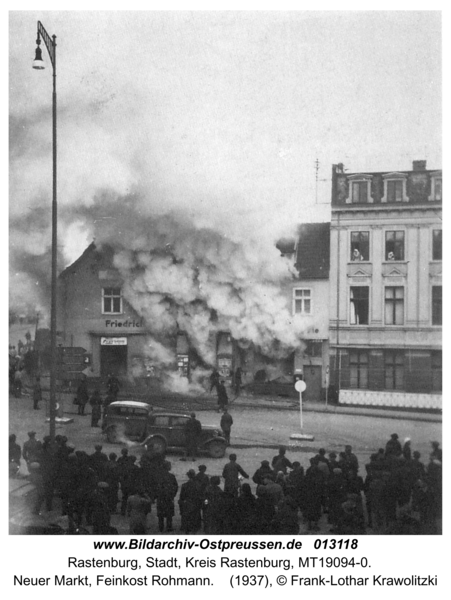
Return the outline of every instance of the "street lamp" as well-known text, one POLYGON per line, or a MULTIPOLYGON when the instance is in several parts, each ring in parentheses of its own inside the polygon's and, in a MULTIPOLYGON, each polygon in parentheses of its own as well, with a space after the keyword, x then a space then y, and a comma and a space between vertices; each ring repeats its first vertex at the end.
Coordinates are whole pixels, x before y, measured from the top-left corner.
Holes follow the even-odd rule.
POLYGON ((57 297, 57 133, 56 86, 56 35, 50 37, 40 21, 37 22, 37 45, 33 67, 34 69, 41 70, 45 68, 44 62, 42 58, 42 51, 40 47, 42 37, 48 52, 53 69, 52 117, 53 145, 53 189, 52 212, 52 256, 51 279, 51 324, 50 328, 51 340, 50 391, 50 409, 49 413, 50 421, 50 432, 51 443, 53 443, 55 438, 56 412, 56 377, 57 355, 56 307, 57 297))

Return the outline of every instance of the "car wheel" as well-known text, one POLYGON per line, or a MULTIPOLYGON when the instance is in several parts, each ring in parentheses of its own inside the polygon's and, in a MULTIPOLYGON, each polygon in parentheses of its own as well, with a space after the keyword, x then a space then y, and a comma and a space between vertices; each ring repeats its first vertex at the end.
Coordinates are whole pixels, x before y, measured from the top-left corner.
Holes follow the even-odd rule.
POLYGON ((214 458, 220 458, 224 457, 226 450, 226 445, 224 442, 218 441, 212 441, 208 446, 208 450, 211 457, 214 458))
POLYGON ((107 436, 107 440, 109 443, 113 443, 117 442, 117 431, 115 427, 109 427, 106 432, 107 436))
POLYGON ((152 451, 160 454, 164 454, 166 450, 166 443, 164 439, 159 437, 155 437, 157 438, 152 438, 147 444, 148 449, 152 450, 152 451))

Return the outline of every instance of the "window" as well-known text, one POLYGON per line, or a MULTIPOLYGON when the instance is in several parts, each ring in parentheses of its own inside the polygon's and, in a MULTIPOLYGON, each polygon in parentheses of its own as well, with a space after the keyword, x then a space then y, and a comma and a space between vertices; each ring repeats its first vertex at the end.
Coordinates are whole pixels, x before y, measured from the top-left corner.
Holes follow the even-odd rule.
POLYGON ((385 325, 402 325, 404 322, 404 287, 390 287, 385 287, 385 325))
POLYGON ((360 260, 369 261, 369 232, 351 232, 351 255, 350 260, 353 261, 362 261, 360 260))
POLYGON ((404 389, 404 352, 400 351, 386 351, 384 354, 384 365, 385 389, 398 390, 404 389))
POLYGON ((122 313, 122 303, 121 288, 103 288, 102 292, 103 300, 103 313, 108 314, 118 314, 122 313))
POLYGON ((432 391, 442 392, 442 351, 433 351, 431 354, 431 360, 432 382, 432 391))
POLYGON ((442 178, 433 178, 433 200, 438 200, 436 201, 442 200, 442 178))
POLYGON ((355 388, 362 388, 364 389, 368 387, 368 351, 360 351, 350 351, 350 387, 355 388))
POLYGON ((293 294, 294 304, 293 309, 294 314, 311 314, 311 290, 302 288, 296 288, 293 290, 293 294))
POLYGON ((310 357, 321 357, 322 355, 322 341, 309 340, 305 340, 306 348, 305 346, 304 354, 310 357))
POLYGON ((153 425, 156 427, 165 427, 169 426, 169 416, 161 415, 157 416, 156 415, 153 425))
POLYGON ((390 203, 400 202, 403 201, 403 180, 398 179, 396 180, 387 180, 387 202, 390 203))
POLYGON ((368 324, 369 310, 369 287, 367 286, 350 287, 350 324, 357 325, 368 324))
POLYGON ((171 426, 174 427, 185 427, 185 426, 189 419, 187 417, 179 416, 181 417, 176 416, 178 417, 172 417, 171 420, 171 426))
POLYGON ((439 230, 433 230, 433 257, 432 255, 433 260, 442 260, 442 231, 441 229, 439 230))
POLYGON ((400 261, 404 260, 404 231, 386 231, 385 256, 386 261, 393 260, 400 261))
POLYGON ((442 325, 442 286, 432 286, 432 325, 442 325))
POLYGON ((368 203, 368 181, 357 181, 352 183, 352 193, 351 197, 352 203, 368 203))

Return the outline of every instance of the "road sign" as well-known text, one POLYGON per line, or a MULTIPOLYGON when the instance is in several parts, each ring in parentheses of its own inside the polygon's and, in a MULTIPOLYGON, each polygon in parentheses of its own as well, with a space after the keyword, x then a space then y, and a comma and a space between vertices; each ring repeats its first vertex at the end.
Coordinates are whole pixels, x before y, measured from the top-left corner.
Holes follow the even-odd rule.
POLYGON ((304 380, 298 380, 295 384, 295 389, 300 393, 304 392, 306 389, 306 384, 304 380))

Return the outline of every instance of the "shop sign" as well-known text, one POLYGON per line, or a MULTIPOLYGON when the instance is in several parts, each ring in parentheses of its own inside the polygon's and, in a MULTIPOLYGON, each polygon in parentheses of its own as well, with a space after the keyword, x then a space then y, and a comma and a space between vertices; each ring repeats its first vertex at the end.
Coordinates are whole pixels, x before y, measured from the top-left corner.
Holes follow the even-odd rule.
POLYGON ((101 345, 104 346, 122 346, 127 345, 127 338, 125 337, 120 338, 110 337, 101 337, 101 345))

